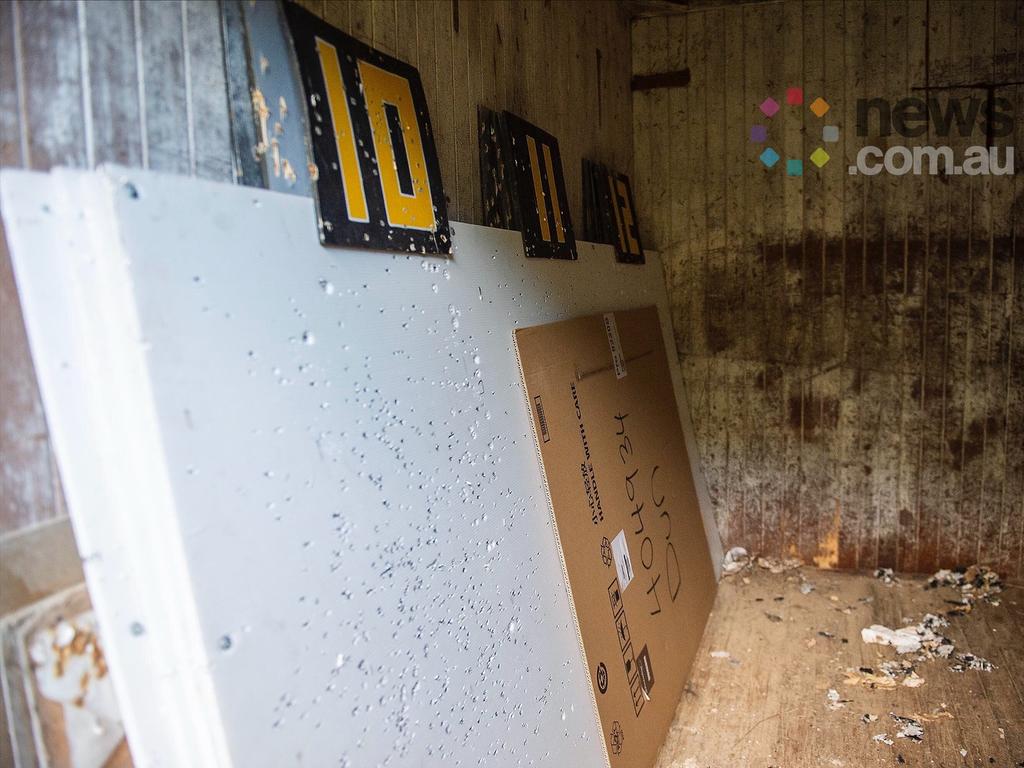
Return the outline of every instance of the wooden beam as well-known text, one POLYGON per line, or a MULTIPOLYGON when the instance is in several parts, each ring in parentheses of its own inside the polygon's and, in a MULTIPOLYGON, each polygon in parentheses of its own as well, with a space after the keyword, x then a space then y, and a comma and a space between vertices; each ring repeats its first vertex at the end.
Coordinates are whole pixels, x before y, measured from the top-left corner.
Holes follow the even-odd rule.
POLYGON ((690 82, 691 77, 689 67, 680 70, 642 75, 634 75, 631 80, 631 91, 645 91, 662 88, 686 87, 690 82))

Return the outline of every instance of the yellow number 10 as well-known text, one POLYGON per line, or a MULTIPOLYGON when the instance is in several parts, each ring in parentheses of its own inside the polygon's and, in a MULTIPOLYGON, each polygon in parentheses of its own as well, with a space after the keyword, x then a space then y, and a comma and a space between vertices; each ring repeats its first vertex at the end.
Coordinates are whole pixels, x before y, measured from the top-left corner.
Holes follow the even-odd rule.
POLYGON ((409 81, 405 78, 364 61, 358 60, 358 70, 363 89, 362 102, 369 120, 378 174, 362 174, 351 110, 359 105, 358 96, 349 102, 336 47, 317 37, 316 43, 334 130, 348 220, 369 223, 370 217, 364 182, 377 183, 382 193, 388 226, 431 231, 435 230, 435 216, 422 140, 409 81), (403 180, 400 170, 407 166, 409 176, 403 180))

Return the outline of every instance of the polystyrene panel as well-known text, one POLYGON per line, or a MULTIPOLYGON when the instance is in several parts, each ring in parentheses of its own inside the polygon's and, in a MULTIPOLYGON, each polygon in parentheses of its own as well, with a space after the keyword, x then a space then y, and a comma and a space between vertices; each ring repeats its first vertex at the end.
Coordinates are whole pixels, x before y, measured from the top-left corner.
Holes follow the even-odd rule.
MULTIPOLYGON (((672 339, 660 261, 653 253, 645 265, 616 264, 612 247, 579 243, 580 261, 526 260, 518 233, 453 223, 453 259, 320 247, 310 199, 135 170, 107 169, 99 172, 3 173, 0 182, 5 223, 60 469, 136 759, 146 765, 600 765, 604 759, 551 525, 512 342, 512 329, 587 313, 658 304, 667 340, 672 339)), ((677 368, 673 373, 694 466, 696 457, 677 368)), ((715 563, 721 547, 705 513, 715 563)))

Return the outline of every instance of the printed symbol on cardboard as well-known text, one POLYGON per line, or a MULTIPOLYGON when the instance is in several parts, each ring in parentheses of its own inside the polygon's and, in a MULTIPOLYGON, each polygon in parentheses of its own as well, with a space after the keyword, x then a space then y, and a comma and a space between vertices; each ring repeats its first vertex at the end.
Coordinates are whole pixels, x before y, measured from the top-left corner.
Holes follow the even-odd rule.
POLYGON ((645 645, 637 658, 637 664, 645 696, 650 699, 650 693, 654 683, 654 676, 648 646, 645 645))
POLYGON ((632 644, 627 641, 626 645, 622 650, 625 669, 628 677, 631 681, 638 676, 637 665, 635 655, 632 644))
POLYGON ((601 557, 602 561, 606 567, 610 567, 613 561, 611 546, 607 537, 603 537, 601 544, 601 557))
POLYGON ((618 720, 613 722, 610 734, 611 747, 613 754, 617 755, 621 754, 624 741, 624 733, 618 720))
POLYGON ((613 615, 617 615, 621 611, 622 607, 621 603, 622 599, 617 578, 611 582, 608 588, 608 592, 610 600, 613 615))
POLYGON ((598 666, 596 675, 599 692, 603 694, 607 691, 608 685, 608 675, 606 665, 601 661, 598 666))
MULTIPOLYGON (((638 718, 645 701, 649 699, 640 676, 640 672, 633 647, 630 641, 630 634, 626 618, 619 585, 617 577, 608 587, 608 591, 617 635, 619 640, 627 680, 630 690, 635 714, 638 718)), ((653 673, 651 677, 653 685, 653 673)), ((618 561, 616 556, 616 565, 618 561)))
POLYGON ((625 618, 625 613, 623 612, 616 617, 616 630, 620 645, 620 649, 625 649, 629 642, 630 637, 628 625, 625 618))
POLYGON ((630 681, 630 690, 636 716, 638 717, 645 703, 649 698, 644 690, 640 676, 637 673, 630 681))

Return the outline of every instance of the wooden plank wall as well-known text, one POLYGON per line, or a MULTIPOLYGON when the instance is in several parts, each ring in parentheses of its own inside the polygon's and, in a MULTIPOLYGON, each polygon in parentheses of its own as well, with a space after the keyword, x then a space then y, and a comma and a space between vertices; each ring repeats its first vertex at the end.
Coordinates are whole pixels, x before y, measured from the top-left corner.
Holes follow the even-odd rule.
MULTIPOLYGON (((149 3, 108 0, 51 0, 40 2, 0 2, 0 165, 43 170, 56 166, 87 167, 109 162, 231 181, 230 126, 228 121, 218 3, 201 0, 149 3)), ((4 247, 0 260, 0 537, 62 519, 66 516, 58 474, 51 451, 8 255, 4 247)))
MULTIPOLYGON (((217 0, 51 0, 0 2, 0 166, 39 169, 60 165, 84 168, 106 161, 232 182, 231 143, 219 8, 217 0)), ((477 223, 482 222, 476 128, 476 105, 514 111, 559 136, 572 215, 578 227, 582 224, 580 162, 583 155, 629 172, 633 169, 629 17, 617 2, 592 3, 446 0, 316 0, 304 4, 335 25, 374 46, 419 67, 433 120, 452 219, 477 223)), ((0 251, 0 536, 66 517, 6 250, 0 251)))
POLYGON ((456 220, 482 223, 477 138, 476 105, 510 110, 555 135, 559 141, 571 213, 577 232, 582 226, 581 191, 581 158, 586 157, 632 172, 632 100, 630 96, 630 28, 628 15, 622 4, 608 0, 589 2, 498 0, 301 0, 301 4, 337 27, 379 49, 419 67, 437 139, 440 163, 449 203, 449 215, 456 220))
MULTIPOLYGON (((646 241, 665 255, 677 339, 704 464, 725 544, 839 568, 887 566, 923 571, 981 560, 1011 576, 1024 577, 1024 185, 1018 177, 851 175, 846 170, 863 144, 952 145, 957 152, 985 141, 983 131, 966 138, 879 136, 874 121, 866 139, 854 133, 857 97, 905 98, 915 86, 1024 80, 1024 5, 1018 0, 789 0, 728 7, 633 21, 633 73, 690 67, 690 86, 634 95, 635 186, 646 241), (804 176, 788 178, 782 165, 765 170, 748 135, 754 123, 769 124, 769 142, 784 157, 804 157, 804 176), (756 107, 769 95, 784 105, 776 117, 766 121, 756 107), (805 108, 785 106, 786 87, 804 87, 805 108), (820 172, 806 158, 820 145, 834 157, 820 172), (822 120, 805 107, 819 95, 832 105, 822 120), (840 127, 839 144, 821 142, 823 124, 840 127)), ((1014 105, 1015 133, 997 144, 1024 149, 1024 87, 999 90, 1014 105)))

